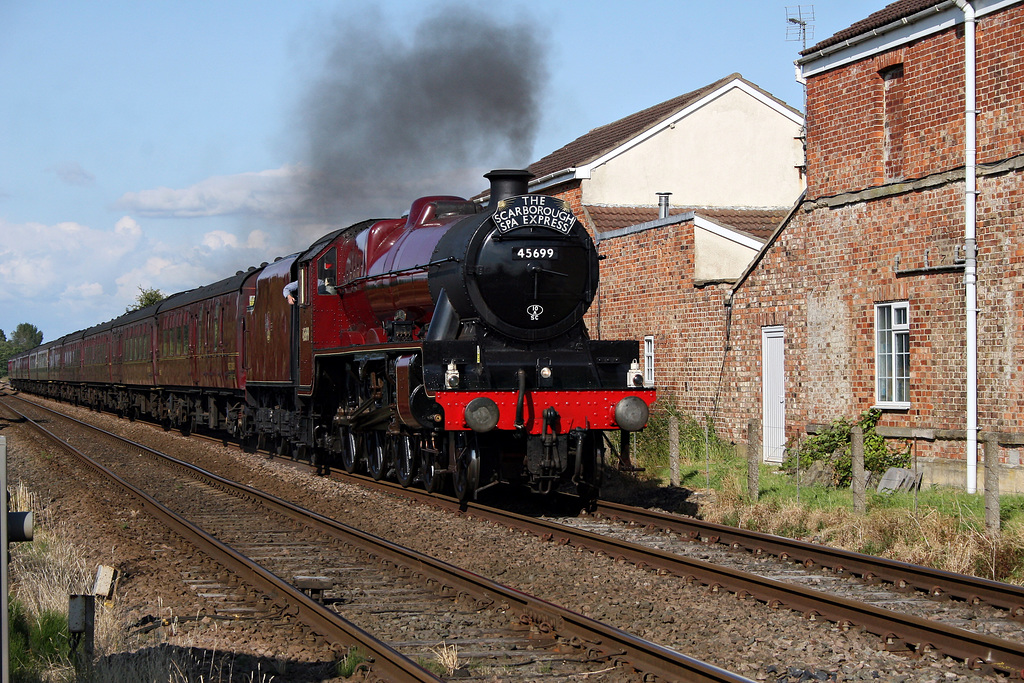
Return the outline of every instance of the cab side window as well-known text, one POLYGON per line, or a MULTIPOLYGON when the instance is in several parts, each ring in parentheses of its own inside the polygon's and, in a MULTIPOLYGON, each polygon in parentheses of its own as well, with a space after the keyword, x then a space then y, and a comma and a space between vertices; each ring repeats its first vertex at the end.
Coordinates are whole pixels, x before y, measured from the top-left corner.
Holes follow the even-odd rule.
POLYGON ((320 257, 317 262, 317 290, 320 295, 333 294, 334 288, 338 285, 337 270, 337 255, 335 247, 332 247, 320 257))

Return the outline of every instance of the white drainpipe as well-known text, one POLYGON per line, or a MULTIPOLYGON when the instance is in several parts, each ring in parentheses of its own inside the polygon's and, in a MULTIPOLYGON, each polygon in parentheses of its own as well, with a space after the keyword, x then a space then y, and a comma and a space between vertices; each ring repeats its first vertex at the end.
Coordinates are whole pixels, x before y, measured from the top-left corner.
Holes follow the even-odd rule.
POLYGON ((978 379, 977 288, 976 208, 977 190, 976 161, 976 69, 975 46, 975 10, 967 0, 953 0, 964 13, 965 23, 965 254, 965 296, 967 353, 966 364, 966 381, 967 493, 977 492, 978 428, 978 379))

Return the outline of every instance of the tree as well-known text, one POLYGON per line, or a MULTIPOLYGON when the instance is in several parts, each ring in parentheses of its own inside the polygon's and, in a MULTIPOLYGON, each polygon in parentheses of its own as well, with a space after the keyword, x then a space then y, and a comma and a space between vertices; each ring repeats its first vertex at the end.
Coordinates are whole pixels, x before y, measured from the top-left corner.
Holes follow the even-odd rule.
POLYGON ((27 323, 20 323, 10 337, 9 341, 15 352, 25 351, 34 348, 42 343, 43 339, 43 334, 38 328, 31 324, 27 323))
POLYGON ((126 314, 158 303, 167 298, 159 289, 153 288, 144 288, 140 285, 138 288, 140 292, 132 306, 126 308, 126 314))
POLYGON ((0 329, 0 377, 7 377, 7 363, 10 357, 15 355, 10 343, 6 340, 6 334, 0 329))
POLYGON ((9 339, 4 332, 0 329, 0 377, 7 375, 7 362, 11 357, 20 352, 34 348, 42 343, 44 334, 33 325, 26 323, 20 323, 9 339))

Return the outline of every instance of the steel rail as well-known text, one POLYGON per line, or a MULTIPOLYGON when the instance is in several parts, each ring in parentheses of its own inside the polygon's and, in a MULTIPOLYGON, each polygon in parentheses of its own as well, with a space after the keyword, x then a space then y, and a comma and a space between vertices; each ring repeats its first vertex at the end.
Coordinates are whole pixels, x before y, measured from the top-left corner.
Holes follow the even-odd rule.
POLYGON ((699 538, 743 548, 758 553, 764 552, 804 564, 808 568, 818 565, 839 573, 848 572, 868 580, 882 580, 903 588, 912 588, 928 592, 933 596, 953 597, 975 604, 981 602, 1007 610, 1013 618, 1024 618, 1024 587, 864 554, 670 514, 641 509, 605 501, 598 501, 596 512, 608 518, 621 520, 680 534, 695 539, 699 538))
MULTIPOLYGON (((612 519, 617 519, 709 541, 745 548, 755 553, 767 553, 800 563, 809 568, 815 565, 829 569, 838 574, 847 573, 861 577, 865 580, 888 582, 899 588, 910 588, 926 592, 935 597, 954 598, 973 604, 984 603, 1007 611, 1012 618, 1024 620, 1024 587, 855 552, 676 515, 643 509, 602 500, 597 502, 595 512, 612 519)), ((344 477, 358 480, 365 485, 388 490, 394 493, 455 510, 461 509, 458 501, 439 494, 430 494, 414 489, 405 489, 394 483, 346 473, 344 477)), ((195 434, 196 438, 204 438, 220 443, 221 439, 195 434)))
MULTIPOLYGON (((285 608, 286 612, 329 640, 359 647, 372 657, 372 672, 379 680, 415 683, 435 683, 442 680, 367 632, 352 624, 286 582, 208 534, 164 506, 143 491, 129 483, 20 411, 4 402, 7 407, 85 466, 118 486, 141 503, 142 507, 158 520, 247 583, 285 608)), ((156 455, 162 455, 153 450, 62 414, 66 419, 156 455)))
MULTIPOLYGON (((670 649, 541 599, 347 525, 251 487, 225 478, 96 427, 62 415, 68 419, 139 449, 203 479, 212 485, 261 502, 277 512, 332 536, 342 542, 359 547, 409 572, 441 585, 441 589, 472 598, 483 604, 496 603, 517 613, 523 623, 535 624, 541 631, 553 631, 572 638, 578 646, 585 647, 589 653, 618 662, 626 662, 635 669, 665 680, 716 683, 752 683, 749 679, 670 649)), ((322 607, 300 592, 304 603, 322 607)), ((290 589, 288 585, 260 568, 265 573, 290 589)), ((334 612, 321 608, 335 616, 334 612)))
MULTIPOLYGON (((473 503, 461 503, 456 499, 404 488, 389 482, 376 482, 368 477, 345 475, 351 479, 455 511, 466 512, 487 520, 533 533, 547 540, 583 548, 635 563, 640 566, 698 581, 716 590, 726 589, 742 597, 755 598, 773 606, 785 606, 804 613, 810 619, 825 618, 844 625, 857 625, 883 638, 887 647, 894 650, 910 647, 920 651, 930 648, 962 660, 971 668, 989 667, 1016 677, 1024 678, 1024 653, 1019 643, 975 633, 936 622, 875 607, 860 602, 832 596, 737 570, 729 569, 550 522, 473 503)), ((746 532, 714 524, 706 528, 742 534, 746 532)), ((623 514, 631 508, 603 502, 605 509, 615 509, 623 514)), ((783 543, 792 540, 767 536, 783 543)))
MULTIPOLYGON (((930 648, 963 661, 972 669, 989 667, 1018 678, 1024 678, 1024 650, 1019 643, 972 632, 925 619, 875 607, 865 603, 834 596, 741 571, 726 568, 560 524, 486 506, 474 502, 460 503, 457 499, 400 487, 390 482, 376 482, 360 475, 345 475, 352 479, 450 510, 470 514, 489 521, 529 532, 556 543, 578 547, 633 563, 638 566, 700 582, 714 590, 728 590, 742 597, 755 598, 774 607, 787 607, 802 612, 810 619, 824 618, 843 625, 856 625, 883 638, 887 648, 893 650, 912 648, 920 652, 930 648)), ((624 513, 630 507, 611 505, 624 513)))
POLYGON ((785 606, 803 613, 809 619, 824 618, 843 625, 856 625, 884 638, 887 649, 896 650, 910 648, 920 651, 933 649, 963 661, 971 668, 983 668, 987 666, 1015 677, 1024 677, 1024 650, 1020 643, 976 633, 915 616, 903 614, 749 573, 720 566, 559 524, 471 503, 465 506, 467 511, 484 519, 528 531, 556 543, 588 549, 650 569, 697 581, 715 590, 724 589, 746 598, 753 598, 775 607, 785 606))

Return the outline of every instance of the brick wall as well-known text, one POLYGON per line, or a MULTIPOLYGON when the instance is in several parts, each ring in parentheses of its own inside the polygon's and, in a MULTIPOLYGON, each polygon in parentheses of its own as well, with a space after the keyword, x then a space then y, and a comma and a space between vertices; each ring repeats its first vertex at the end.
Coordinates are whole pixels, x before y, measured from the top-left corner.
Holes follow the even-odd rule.
MULTIPOLYGON (((965 309, 962 271, 897 275, 896 270, 920 269, 929 266, 951 264, 963 234, 963 183, 953 182, 942 187, 833 208, 809 208, 796 217, 735 296, 731 351, 727 364, 721 421, 733 427, 733 436, 742 439, 741 427, 760 414, 760 329, 767 325, 783 325, 786 334, 787 436, 794 439, 804 434, 808 425, 856 415, 874 405, 874 303, 907 299, 910 307, 911 410, 885 412, 880 425, 935 430, 963 430, 965 426, 965 309)), ((979 179, 978 234, 979 423, 983 430, 1024 433, 1024 246, 1020 238, 1024 209, 1024 174, 1017 172, 979 179)))
POLYGON ((673 403, 686 413, 699 418, 711 414, 721 369, 725 316, 724 300, 727 287, 717 285, 695 288, 693 284, 693 221, 681 223, 600 242, 602 282, 598 301, 592 307, 588 322, 592 336, 607 339, 635 339, 641 341, 648 335, 654 336, 655 378, 660 404, 673 403))
MULTIPOLYGON (((740 441, 748 419, 761 417, 761 327, 776 324, 784 326, 788 438, 803 436, 808 425, 856 415, 874 404, 874 303, 907 299, 910 307, 911 409, 885 411, 881 427, 942 431, 946 436, 916 442, 918 456, 963 458, 966 402, 964 272, 927 272, 920 269, 952 264, 964 239, 963 29, 952 29, 897 50, 815 76, 808 81, 808 199, 735 296, 731 349, 727 360, 720 422, 740 441), (886 100, 885 77, 897 63, 903 67, 898 100, 886 100), (900 164, 891 164, 893 126, 900 126, 900 164)), ((979 421, 981 429, 1009 433, 1001 454, 1019 459, 1020 446, 1013 443, 1024 435, 1024 246, 1024 156, 1024 123, 1024 6, 1019 5, 979 21, 978 32, 978 160, 983 165, 978 183, 979 421)))
MULTIPOLYGON (((964 42, 961 28, 950 30, 878 56, 810 78, 807 87, 807 130, 808 198, 832 196, 906 178, 916 178, 962 166, 964 126, 964 42), (893 109, 893 101, 886 101, 885 73, 900 64, 904 70, 898 94, 903 106, 893 109), (895 142, 902 146, 900 174, 886 174, 886 149, 895 142), (903 133, 894 139, 886 125, 903 133)), ((979 20, 976 37, 978 49, 979 164, 1024 153, 1024 53, 1020 48, 1024 39, 1024 6, 1019 5, 979 20)))
MULTIPOLYGON (((644 367, 643 340, 648 334, 655 337, 655 379, 661 405, 672 402, 685 412, 698 418, 712 414, 722 366, 725 320, 725 300, 729 287, 722 284, 694 288, 693 221, 667 227, 601 241, 597 249, 604 258, 600 263, 601 282, 598 296, 585 319, 592 339, 630 339, 640 342, 640 365, 644 367)), ((550 193, 568 202, 593 236, 595 231, 582 208, 582 192, 578 182, 554 188, 550 193)))

